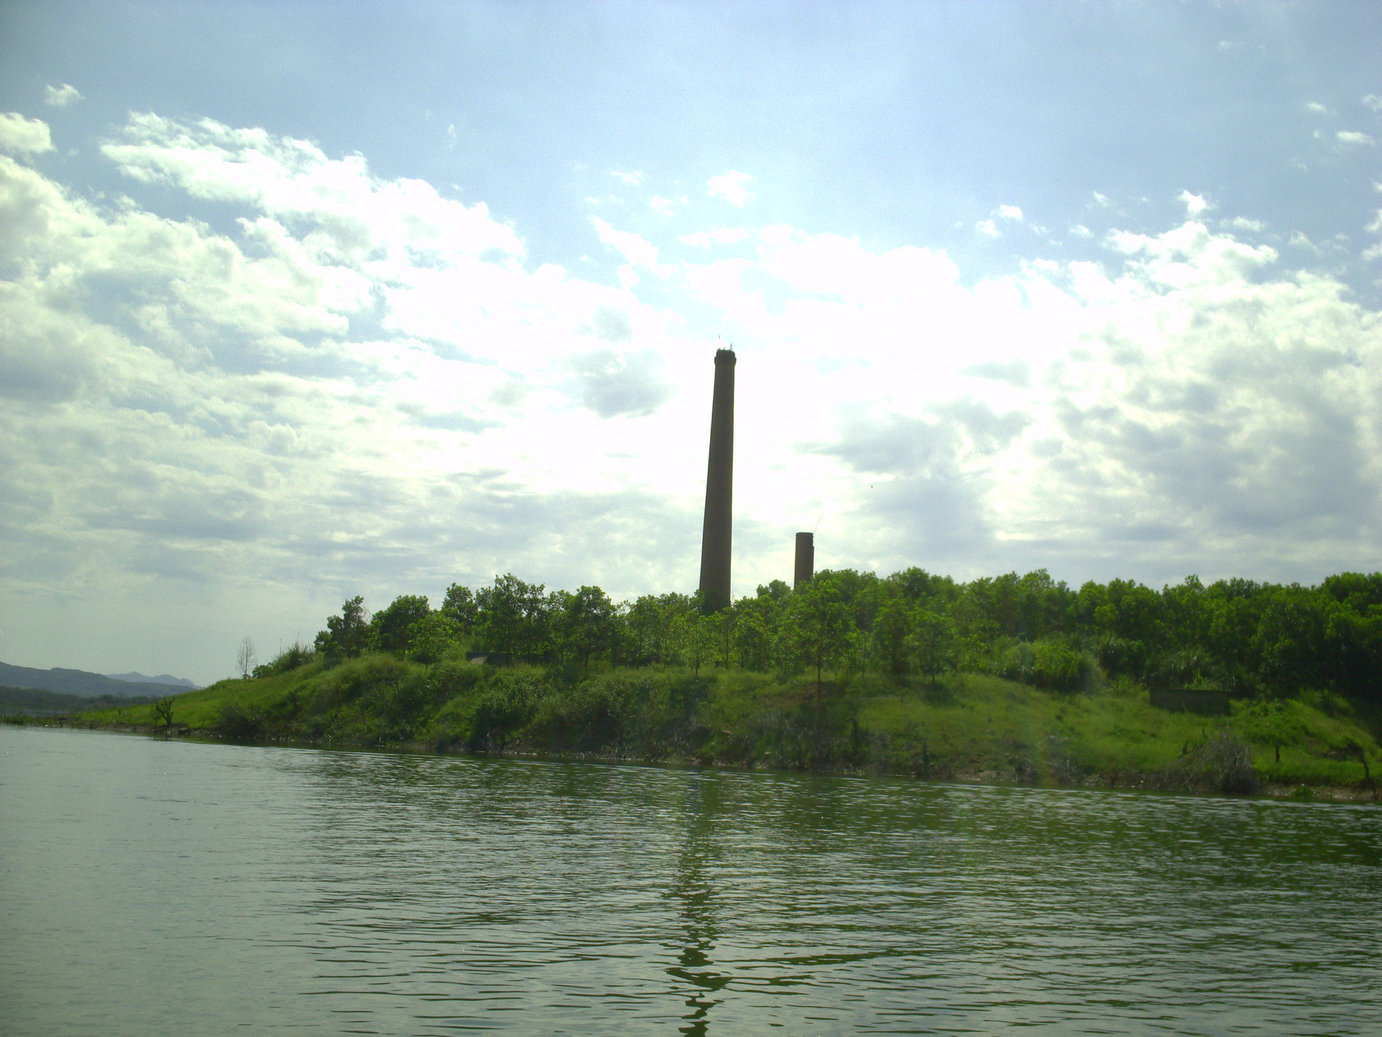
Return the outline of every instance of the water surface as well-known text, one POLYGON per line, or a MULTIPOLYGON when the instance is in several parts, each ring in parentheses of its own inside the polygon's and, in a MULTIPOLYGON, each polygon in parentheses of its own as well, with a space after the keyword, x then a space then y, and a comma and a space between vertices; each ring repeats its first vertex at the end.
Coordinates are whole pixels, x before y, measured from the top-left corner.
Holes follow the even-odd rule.
POLYGON ((1382 812, 1366 806, 936 785, 889 779, 856 779, 232 746, 92 733, 0 727, 0 1032, 9 1035, 117 1033, 444 1034, 481 1030, 533 1033, 678 1032, 695 1034, 1002 1033, 1018 1027, 1037 1034, 1382 1034, 1379 928, 1382 912, 1382 812))

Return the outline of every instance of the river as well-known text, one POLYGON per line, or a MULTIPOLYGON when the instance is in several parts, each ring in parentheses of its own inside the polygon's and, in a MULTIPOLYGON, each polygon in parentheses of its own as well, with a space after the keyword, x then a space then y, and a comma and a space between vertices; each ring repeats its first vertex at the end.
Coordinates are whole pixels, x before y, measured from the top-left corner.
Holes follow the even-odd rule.
POLYGON ((536 1034, 681 1033, 706 1035, 903 1033, 1162 1034, 1382 1034, 1382 811, 1370 806, 929 784, 907 781, 221 745, 90 732, 4 727, 0 729, 0 1032, 7 1035, 120 1034, 450 1034, 481 1030, 536 1034))

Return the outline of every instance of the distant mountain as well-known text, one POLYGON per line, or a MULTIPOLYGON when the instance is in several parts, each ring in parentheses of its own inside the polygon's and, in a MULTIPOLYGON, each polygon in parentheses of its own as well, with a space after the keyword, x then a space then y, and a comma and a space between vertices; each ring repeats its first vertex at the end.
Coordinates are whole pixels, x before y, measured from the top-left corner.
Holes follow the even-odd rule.
POLYGON ((38 689, 89 698, 107 695, 120 698, 165 696, 176 690, 187 690, 196 687, 189 682, 177 682, 174 688, 162 678, 144 680, 136 682, 80 670, 56 668, 45 670, 0 663, 0 685, 16 688, 38 689))
POLYGON ((166 674, 155 676, 149 676, 136 672, 110 674, 106 675, 120 681, 135 683, 169 685, 174 686, 181 690, 197 690, 199 686, 186 678, 179 678, 166 674))

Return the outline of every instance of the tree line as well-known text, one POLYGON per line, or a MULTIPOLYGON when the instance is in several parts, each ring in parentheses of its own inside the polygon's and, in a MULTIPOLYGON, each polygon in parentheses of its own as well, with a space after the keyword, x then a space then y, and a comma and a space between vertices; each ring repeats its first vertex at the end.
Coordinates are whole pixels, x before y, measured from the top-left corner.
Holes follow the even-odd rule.
POLYGON ((788 675, 807 674, 822 693, 828 677, 845 672, 882 675, 903 682, 934 682, 950 671, 992 673, 1042 688, 1074 692, 1099 679, 1126 679, 1154 687, 1217 690, 1236 696, 1280 698, 1315 688, 1377 703, 1382 697, 1382 574, 1341 573, 1313 587, 1224 579, 1205 586, 1195 575, 1159 591, 1122 578, 1072 589, 1043 570, 959 582, 915 567, 884 577, 847 569, 822 572, 795 590, 775 580, 716 613, 704 614, 698 596, 667 592, 616 604, 597 586, 551 591, 507 573, 479 590, 453 583, 436 609, 425 596, 403 595, 371 616, 360 596, 347 600, 309 647, 298 645, 255 672, 264 675, 297 666, 316 653, 329 663, 375 651, 430 664, 465 651, 498 663, 519 662, 558 667, 575 676, 598 667, 686 666, 697 672, 703 664, 788 675))

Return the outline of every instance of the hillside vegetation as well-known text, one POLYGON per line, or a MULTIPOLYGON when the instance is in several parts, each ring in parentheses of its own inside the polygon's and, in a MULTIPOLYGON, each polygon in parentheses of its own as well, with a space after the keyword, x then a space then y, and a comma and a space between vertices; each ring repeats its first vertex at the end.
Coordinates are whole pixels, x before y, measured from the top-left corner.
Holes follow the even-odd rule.
POLYGON ((671 593, 616 606, 597 588, 551 593, 508 574, 476 592, 454 584, 438 610, 420 596, 403 596, 370 617, 357 597, 332 616, 311 647, 299 644, 257 668, 242 648, 246 676, 138 708, 107 711, 82 720, 240 739, 498 753, 524 753, 850 772, 896 773, 946 779, 1235 791, 1324 789, 1374 797, 1381 763, 1376 738, 1382 670, 1382 575, 1342 574, 1312 589, 1226 581, 1206 587, 1194 578, 1158 592, 1123 580, 1071 590, 1040 572, 958 583, 916 569, 884 578, 848 571, 824 572, 795 592, 777 581, 716 614, 704 615, 695 598, 671 593), (1152 692, 1170 690, 1161 700, 1213 713, 1174 712, 1152 706, 1152 692))

